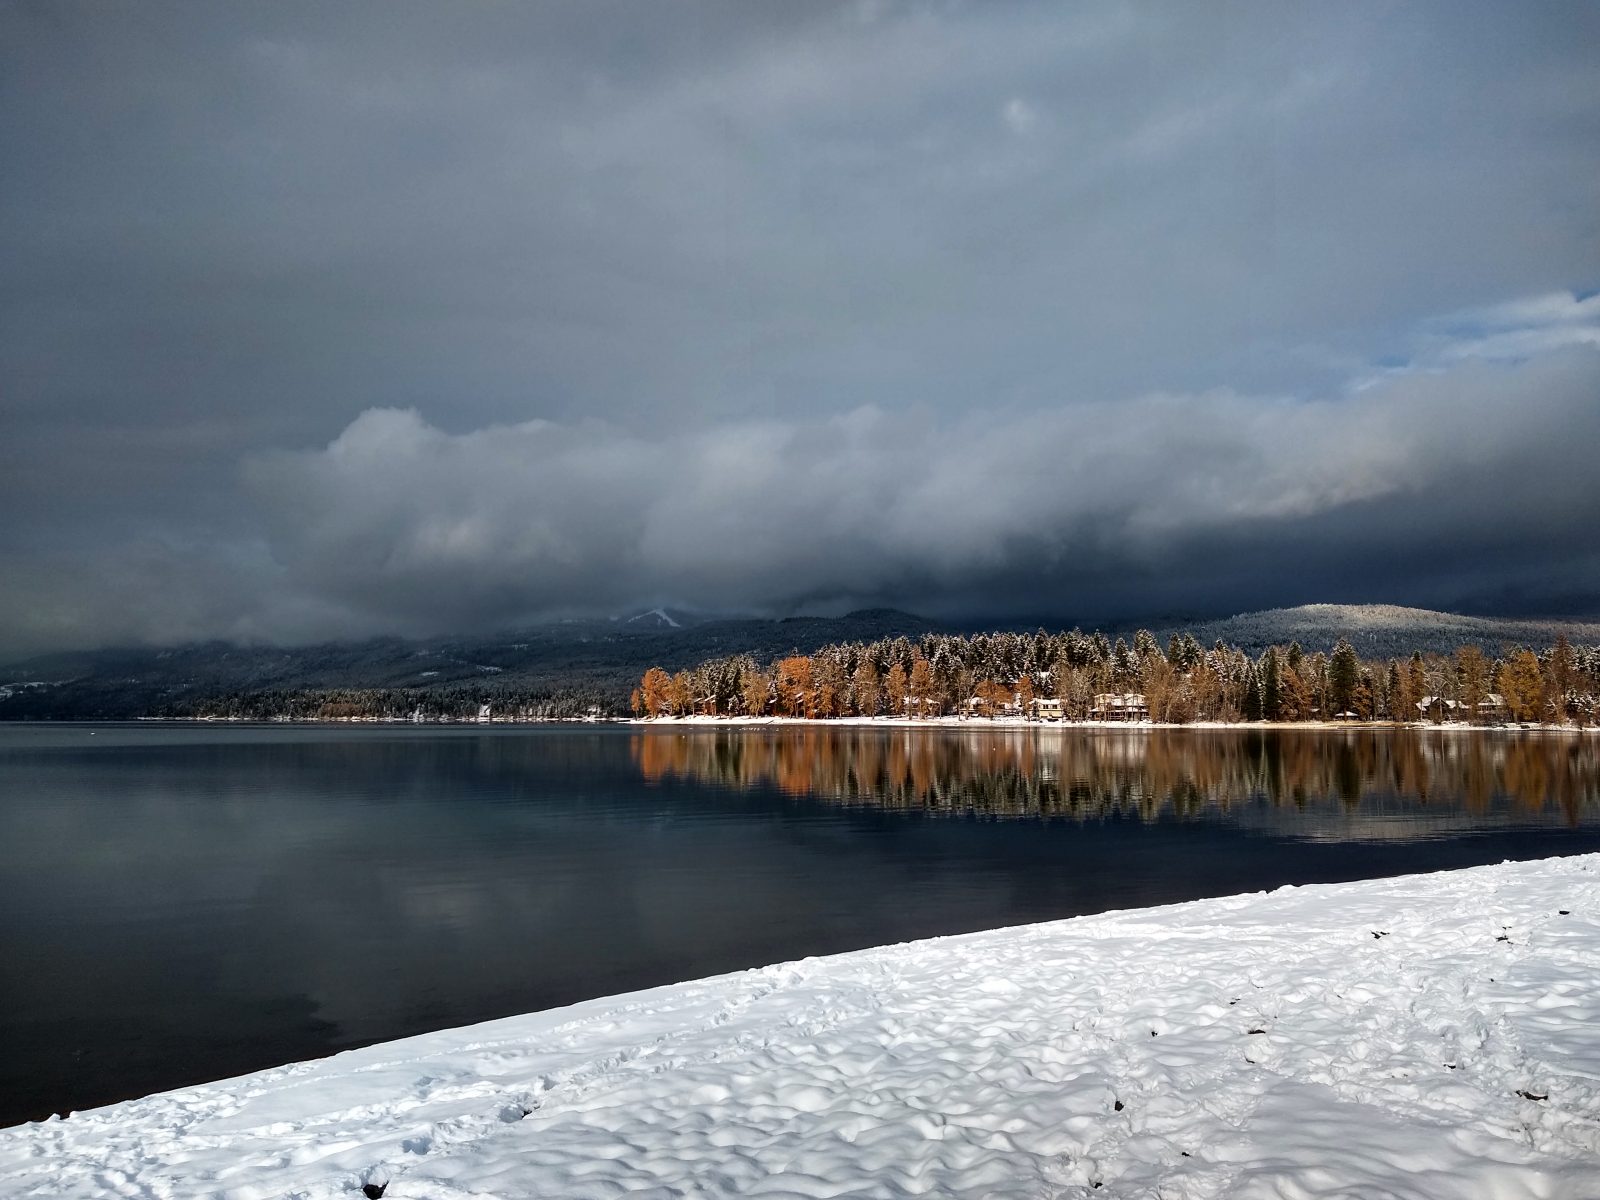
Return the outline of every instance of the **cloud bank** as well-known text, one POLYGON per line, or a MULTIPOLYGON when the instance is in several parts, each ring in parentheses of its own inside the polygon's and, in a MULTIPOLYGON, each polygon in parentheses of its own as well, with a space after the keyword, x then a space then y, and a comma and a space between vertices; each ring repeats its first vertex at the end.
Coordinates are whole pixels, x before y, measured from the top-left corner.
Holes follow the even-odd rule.
POLYGON ((412 410, 369 409, 323 449, 257 457, 248 482, 271 523, 273 552, 301 589, 388 623, 482 625, 551 613, 604 610, 660 601, 720 610, 791 611, 797 606, 888 602, 955 612, 976 604, 1010 615, 1169 611, 1209 605, 1247 581, 1264 602, 1304 595, 1398 595, 1435 601, 1518 587, 1535 592, 1600 583, 1600 492, 1593 453, 1600 440, 1600 350, 1575 346, 1514 363, 1469 359, 1453 369, 1396 375, 1337 398, 1308 401, 1220 392, 948 417, 868 408, 806 420, 744 420, 645 439, 596 423, 526 422, 449 435, 412 410))
POLYGON ((875 2, 792 5, 701 0, 670 6, 575 0, 456 9, 407 0, 326 5, 74 4, 5 7, 0 91, 0 248, 0 659, 51 647, 214 636, 300 640, 676 602, 769 610, 886 600, 957 618, 1242 609, 1282 601, 1349 599, 1600 609, 1590 539, 1571 524, 1594 509, 1594 486, 1573 465, 1591 425, 1600 261, 1600 9, 1591 3, 1169 6, 875 2))

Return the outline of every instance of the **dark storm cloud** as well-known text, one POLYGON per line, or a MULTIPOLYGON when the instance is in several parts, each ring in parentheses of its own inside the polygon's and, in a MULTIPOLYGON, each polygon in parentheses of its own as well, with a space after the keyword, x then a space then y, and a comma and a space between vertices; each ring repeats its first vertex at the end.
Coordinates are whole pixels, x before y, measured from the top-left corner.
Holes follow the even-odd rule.
POLYGON ((1142 6, 584 4, 517 6, 8 5, 0 9, 0 397, 1 649, 205 635, 287 638, 498 621, 656 601, 770 608, 877 598, 952 614, 1220 607, 1331 598, 1440 602, 1494 594, 1600 595, 1590 536, 1598 489, 1578 462, 1598 401, 1594 284, 1600 280, 1600 22, 1591 6, 1234 7, 1171 13, 1142 6))
POLYGON ((772 610, 802 599, 839 604, 911 599, 1013 613, 1070 612, 1109 601, 1145 614, 1175 596, 1232 595, 1244 581, 1264 595, 1289 597, 1310 583, 1330 591, 1454 585, 1565 563, 1591 573, 1598 567, 1593 449, 1600 441, 1600 350, 1579 346, 1519 364, 1472 361, 1447 372, 1398 375, 1348 397, 1309 403, 1229 394, 1163 395, 1058 410, 945 418, 868 408, 829 417, 717 424, 646 440, 603 426, 533 422, 450 436, 409 410, 369 410, 323 450, 261 457, 249 477, 274 529, 274 550, 300 588, 399 624, 496 622, 527 613, 685 598, 723 608, 772 610))

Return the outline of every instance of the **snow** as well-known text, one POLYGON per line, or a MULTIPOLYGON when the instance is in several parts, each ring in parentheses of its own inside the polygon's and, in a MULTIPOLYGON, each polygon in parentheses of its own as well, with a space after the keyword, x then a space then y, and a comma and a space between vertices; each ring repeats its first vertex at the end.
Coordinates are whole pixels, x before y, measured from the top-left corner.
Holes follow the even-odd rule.
POLYGON ((676 620, 664 609, 657 607, 629 618, 627 623, 632 623, 644 620, 653 620, 654 623, 672 628, 682 628, 681 624, 676 620))
POLYGON ((1550 646, 1562 634, 1575 644, 1600 644, 1600 621, 1576 619, 1487 618, 1393 605, 1312 604, 1244 613, 1221 620, 1183 626, 1162 626, 1152 631, 1162 643, 1172 634, 1190 633, 1204 647, 1219 639, 1257 654, 1270 645, 1284 646, 1297 639, 1308 652, 1329 650, 1337 639, 1344 636, 1364 655, 1376 657, 1408 657, 1413 650, 1449 654, 1462 645, 1476 644, 1496 654, 1506 645, 1550 646))
POLYGON ((388 1197, 861 1196, 1240 1198, 1582 1198, 1600 1193, 1600 854, 1341 885, 1304 887, 920 942, 748 971, 377 1046, 0 1132, 0 1196, 298 1197, 347 1199, 381 1183, 388 1197))
POLYGON ((1043 719, 1016 714, 979 717, 957 714, 918 717, 864 716, 818 718, 777 716, 718 716, 699 715, 617 718, 617 724, 664 727, 827 726, 890 728, 947 728, 978 732, 996 729, 1073 731, 1094 730, 1145 732, 1158 729, 1203 730, 1337 731, 1410 729, 1487 736, 1536 733, 1600 738, 1600 727, 1527 722, 1478 725, 1461 722, 1436 723, 1416 721, 1399 724, 1388 721, 1307 720, 1290 722, 1246 721, 1193 721, 1182 723, 1153 722, 1147 718, 1071 720, 1043 719))

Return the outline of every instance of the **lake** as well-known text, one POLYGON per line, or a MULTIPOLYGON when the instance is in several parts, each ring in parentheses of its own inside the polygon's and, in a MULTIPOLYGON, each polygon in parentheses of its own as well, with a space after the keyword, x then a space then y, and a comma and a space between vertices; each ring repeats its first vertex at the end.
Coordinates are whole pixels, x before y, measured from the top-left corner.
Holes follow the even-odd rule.
POLYGON ((896 941, 1222 894, 1600 849, 1600 744, 1594 736, 1418 730, 1280 731, 763 727, 743 729, 569 725, 537 727, 140 725, 0 725, 0 1083, 0 1126, 407 1035, 713 973, 896 941))

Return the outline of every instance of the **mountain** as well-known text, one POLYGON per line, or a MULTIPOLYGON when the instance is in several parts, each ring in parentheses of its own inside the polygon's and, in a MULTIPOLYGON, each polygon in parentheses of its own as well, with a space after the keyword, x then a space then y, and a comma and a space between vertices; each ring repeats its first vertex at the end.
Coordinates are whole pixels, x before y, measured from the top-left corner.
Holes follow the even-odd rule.
POLYGON ((1270 645, 1284 645, 1297 640, 1307 651, 1328 650, 1343 636, 1364 657, 1378 659, 1409 655, 1413 650, 1444 655, 1471 643, 1496 656, 1507 646, 1547 647, 1563 634, 1573 643, 1600 644, 1600 622, 1554 619, 1476 617, 1401 606, 1316 604, 1246 613, 1215 621, 1167 625, 1153 630, 1163 642, 1172 633, 1187 630, 1207 647, 1218 640, 1258 654, 1270 645))
MULTIPOLYGON (((489 636, 409 640, 392 638, 297 647, 246 646, 213 642, 166 648, 123 648, 42 656, 0 670, 0 719, 118 719, 194 712, 216 698, 377 688, 455 696, 516 697, 521 704, 551 701, 559 711, 582 711, 590 705, 621 712, 645 668, 655 665, 671 671, 746 652, 762 663, 788 653, 810 653, 830 643, 869 641, 941 631, 940 625, 892 608, 863 610, 840 617, 773 620, 698 616, 667 609, 653 609, 626 619, 568 621, 489 636)), ((1546 648, 1562 633, 1577 644, 1600 644, 1600 622, 1472 617, 1397 606, 1320 604, 1242 614, 1219 620, 1152 627, 1161 643, 1173 632, 1189 631, 1205 646, 1219 640, 1254 653, 1296 640, 1308 651, 1327 651, 1343 636, 1364 656, 1377 659, 1424 653, 1449 653, 1469 642, 1497 655, 1506 645, 1546 648)))
POLYGON ((892 609, 861 610, 838 618, 702 619, 672 610, 656 609, 630 619, 568 621, 488 636, 417 639, 384 638, 296 647, 247 646, 217 641, 166 648, 119 648, 40 656, 0 669, 0 719, 119 719, 190 710, 204 698, 266 692, 286 693, 338 689, 418 689, 581 697, 602 707, 621 709, 645 668, 658 665, 672 671, 731 654, 748 653, 763 661, 791 652, 809 653, 829 643, 905 636, 915 638, 940 627, 922 618, 892 609))

